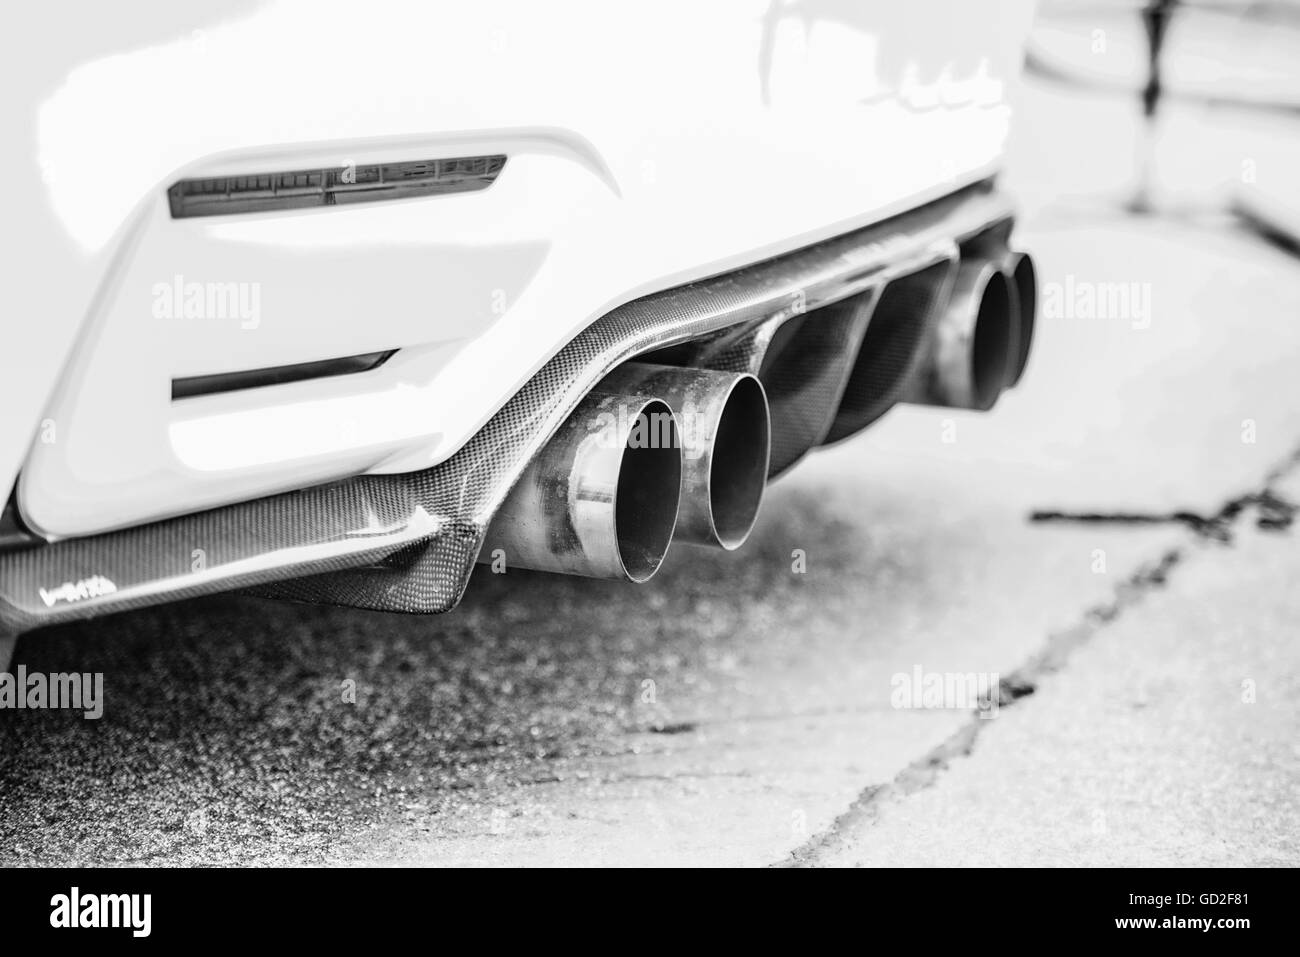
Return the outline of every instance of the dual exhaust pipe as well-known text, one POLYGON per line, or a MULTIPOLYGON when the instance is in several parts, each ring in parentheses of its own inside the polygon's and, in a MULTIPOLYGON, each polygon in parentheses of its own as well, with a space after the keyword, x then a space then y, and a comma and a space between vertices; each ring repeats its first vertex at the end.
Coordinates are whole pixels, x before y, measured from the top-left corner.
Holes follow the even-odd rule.
POLYGON ((770 428, 766 394, 753 375, 625 362, 597 385, 529 464, 497 512, 478 557, 485 564, 503 557, 507 566, 642 583, 658 570, 673 539, 732 550, 744 543, 756 519, 766 484, 770 444, 770 428))
POLYGON ((992 256, 980 255, 958 260, 947 305, 933 327, 923 364, 904 395, 903 402, 984 411, 991 409, 1003 391, 1017 384, 1026 367, 1032 342, 1037 304, 1037 281, 1033 259, 1026 253, 1008 250, 992 256))

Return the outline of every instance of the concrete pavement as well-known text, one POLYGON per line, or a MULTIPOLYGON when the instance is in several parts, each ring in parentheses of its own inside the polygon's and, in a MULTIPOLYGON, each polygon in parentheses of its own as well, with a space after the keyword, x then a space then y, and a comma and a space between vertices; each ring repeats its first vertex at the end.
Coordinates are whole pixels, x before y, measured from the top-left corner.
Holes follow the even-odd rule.
POLYGON ((971 720, 949 745, 935 750, 944 768, 920 787, 904 780, 859 802, 824 839, 796 855, 804 864, 866 866, 1295 866, 1300 857, 1300 773, 1300 648, 1293 638, 1300 615, 1300 552, 1294 540, 1254 529, 1246 512, 1231 549, 1208 542, 1189 549, 1167 583, 1047 670, 1034 670, 1035 692, 992 721, 971 720))

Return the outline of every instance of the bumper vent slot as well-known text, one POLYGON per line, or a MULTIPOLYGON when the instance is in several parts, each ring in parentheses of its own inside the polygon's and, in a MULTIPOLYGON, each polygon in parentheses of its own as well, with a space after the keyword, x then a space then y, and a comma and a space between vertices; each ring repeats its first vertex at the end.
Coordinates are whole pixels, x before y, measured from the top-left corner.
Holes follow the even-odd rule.
POLYGON ((397 350, 387 351, 259 369, 172 379, 172 400, 209 395, 369 371, 383 365, 397 350))
POLYGON ((188 179, 177 182, 168 189, 171 217, 181 218, 307 208, 477 191, 490 187, 506 164, 505 154, 369 165, 357 165, 240 176, 188 179))

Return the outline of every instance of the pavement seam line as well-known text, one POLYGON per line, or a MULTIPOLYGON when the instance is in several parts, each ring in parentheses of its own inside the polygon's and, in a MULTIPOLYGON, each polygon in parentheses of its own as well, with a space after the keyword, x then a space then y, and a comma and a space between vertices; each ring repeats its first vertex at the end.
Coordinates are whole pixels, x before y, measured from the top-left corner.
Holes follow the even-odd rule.
POLYGON ((1256 523, 1263 530, 1283 530, 1289 528, 1300 511, 1300 505, 1290 501, 1275 491, 1274 485, 1300 464, 1300 449, 1296 449, 1286 460, 1267 475, 1260 490, 1240 495, 1228 501, 1214 514, 1207 516, 1186 510, 1161 513, 1127 512, 1071 512, 1056 510, 1034 510, 1028 520, 1033 523, 1115 524, 1120 525, 1183 524, 1198 536, 1222 542, 1230 542, 1233 525, 1243 512, 1252 507, 1258 510, 1256 523))
MULTIPOLYGON (((953 761, 971 755, 981 731, 991 724, 976 710, 961 727, 885 783, 868 786, 825 830, 811 837, 771 867, 815 866, 819 856, 841 845, 846 831, 875 824, 885 807, 933 785, 953 761)), ((1072 653, 1130 608, 1140 604, 1152 590, 1165 586, 1173 569, 1188 555, 1186 545, 1168 550, 1158 560, 1144 564, 1116 586, 1113 600, 1087 609, 1079 623, 1048 636, 1045 646, 1020 666, 999 680, 998 712, 1035 692, 1040 681, 1063 667, 1072 653)), ((1251 508, 1257 509, 1256 526, 1263 530, 1282 531, 1289 529, 1300 506, 1282 497, 1272 487, 1300 465, 1300 448, 1296 449, 1284 462, 1269 472, 1259 490, 1234 497, 1210 517, 1180 512, 1164 516, 1087 513, 1072 515, 1034 511, 1029 521, 1115 522, 1125 524, 1179 522, 1188 526, 1198 538, 1230 546, 1232 526, 1251 508)))

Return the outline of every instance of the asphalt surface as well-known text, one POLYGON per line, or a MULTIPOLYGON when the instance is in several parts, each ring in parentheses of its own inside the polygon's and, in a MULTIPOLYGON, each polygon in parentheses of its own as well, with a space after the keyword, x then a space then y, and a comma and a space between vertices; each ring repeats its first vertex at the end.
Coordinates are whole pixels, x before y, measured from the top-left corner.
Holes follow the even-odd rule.
POLYGON ((1300 709, 1297 581, 1300 553, 1290 503, 1300 501, 1300 261, 1208 213, 1136 220, 1117 211, 1127 167, 1114 158, 1137 133, 1128 107, 1029 94, 1010 176, 1026 203, 1020 238, 1037 254, 1041 284, 1140 283, 1150 306, 1103 318, 1045 314, 1027 378, 988 416, 899 408, 866 434, 812 457, 772 487, 753 541, 733 555, 676 547, 663 571, 644 587, 481 569, 462 607, 447 616, 417 619, 223 596, 39 632, 20 640, 16 661, 34 670, 104 672, 105 716, 95 722, 64 712, 8 712, 0 722, 0 864, 216 863, 637 864, 1300 863, 1300 709), (1003 691, 992 719, 964 707, 895 708, 895 674, 993 674, 1003 691))

